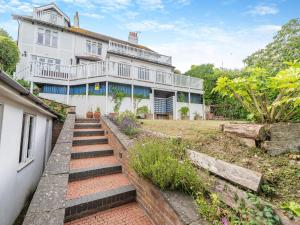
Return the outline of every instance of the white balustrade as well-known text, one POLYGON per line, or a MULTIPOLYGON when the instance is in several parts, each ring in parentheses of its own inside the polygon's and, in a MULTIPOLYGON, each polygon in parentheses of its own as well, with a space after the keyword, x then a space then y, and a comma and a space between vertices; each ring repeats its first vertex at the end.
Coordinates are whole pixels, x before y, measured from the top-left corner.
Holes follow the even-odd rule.
MULTIPOLYGON (((203 89, 203 80, 201 79, 178 74, 168 73, 161 71, 152 70, 147 68, 134 66, 122 63, 110 61, 101 61, 93 63, 88 64, 72 65, 62 65, 34 62, 30 63, 30 72, 32 76, 39 77, 54 79, 66 80, 70 80, 87 79, 92 77, 109 76, 120 77, 120 78, 137 80, 166 85, 172 85, 174 86, 191 88, 201 90, 203 89)), ((17 71, 16 75, 20 74, 21 71, 17 71)))

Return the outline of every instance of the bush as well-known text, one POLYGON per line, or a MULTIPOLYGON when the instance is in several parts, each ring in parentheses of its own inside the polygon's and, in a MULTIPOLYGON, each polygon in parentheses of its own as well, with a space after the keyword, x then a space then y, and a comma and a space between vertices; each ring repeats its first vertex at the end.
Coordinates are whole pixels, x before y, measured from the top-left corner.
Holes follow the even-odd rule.
POLYGON ((121 113, 116 117, 116 121, 115 121, 120 128, 120 130, 124 133, 129 136, 133 136, 137 134, 139 131, 139 127, 140 127, 136 118, 135 114, 129 111, 124 111, 126 112, 121 113))
POLYGON ((117 88, 113 88, 112 91, 112 100, 114 103, 114 108, 113 108, 115 113, 118 113, 120 109, 122 102, 123 101, 125 97, 125 93, 117 88))
POLYGON ((179 161, 176 156, 181 155, 182 159, 182 153, 184 150, 180 147, 178 148, 175 142, 171 140, 150 139, 144 140, 135 144, 135 146, 129 151, 130 155, 130 163, 133 168, 139 175, 144 177, 152 181, 155 185, 164 190, 178 190, 195 196, 197 192, 202 191, 203 189, 203 184, 201 180, 196 171, 188 160, 179 161), (173 149, 176 149, 174 154, 173 149))
POLYGON ((181 107, 179 111, 182 117, 187 116, 189 111, 189 108, 185 106, 186 107, 181 107))
POLYGON ((19 51, 16 43, 8 37, 2 36, 0 36, 0 69, 2 69, 6 72, 11 75, 14 71, 17 63, 18 63, 19 59, 19 51))

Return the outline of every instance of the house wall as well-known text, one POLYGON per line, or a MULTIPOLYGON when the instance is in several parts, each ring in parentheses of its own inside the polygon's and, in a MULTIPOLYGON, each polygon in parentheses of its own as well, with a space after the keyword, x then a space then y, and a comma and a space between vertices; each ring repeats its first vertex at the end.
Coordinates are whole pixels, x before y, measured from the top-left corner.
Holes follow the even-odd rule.
POLYGON ((11 225, 22 210, 24 204, 29 196, 35 189, 42 174, 44 167, 44 158, 48 159, 51 151, 52 123, 52 118, 34 109, 16 102, 6 97, 1 92, 0 97, 0 104, 3 104, 3 117, 1 130, 0 149, 0 163, 1 167, 0 174, 0 225, 11 225), (36 116, 36 122, 33 143, 34 143, 32 155, 33 160, 25 167, 21 168, 19 162, 19 157, 23 112, 27 112, 36 116), (49 119, 48 131, 46 128, 47 119, 49 119), (48 134, 48 140, 47 145, 45 140, 48 134))

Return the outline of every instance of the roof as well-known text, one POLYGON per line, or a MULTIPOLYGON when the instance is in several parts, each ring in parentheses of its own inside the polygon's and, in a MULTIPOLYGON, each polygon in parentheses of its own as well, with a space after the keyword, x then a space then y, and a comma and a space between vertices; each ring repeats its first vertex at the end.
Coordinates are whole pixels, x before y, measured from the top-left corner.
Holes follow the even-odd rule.
POLYGON ((45 10, 53 8, 54 9, 59 13, 66 18, 68 22, 70 22, 70 18, 53 2, 52 3, 45 5, 37 7, 33 7, 37 10, 45 10))
POLYGON ((33 17, 31 16, 27 16, 12 14, 14 15, 12 15, 14 19, 19 19, 26 20, 32 22, 36 22, 45 25, 53 27, 73 33, 92 38, 100 40, 107 42, 111 41, 115 41, 120 43, 132 46, 138 48, 150 51, 154 52, 156 52, 145 46, 131 43, 130 42, 115 38, 102 34, 90 31, 82 28, 78 28, 73 26, 69 27, 66 27, 50 23, 45 21, 33 19, 33 17))
POLYGON ((53 110, 48 106, 41 100, 36 96, 30 93, 30 91, 25 88, 17 82, 11 78, 4 72, 0 70, 0 81, 1 81, 19 93, 26 98, 33 102, 41 108, 49 112, 57 117, 60 116, 58 113, 53 110))

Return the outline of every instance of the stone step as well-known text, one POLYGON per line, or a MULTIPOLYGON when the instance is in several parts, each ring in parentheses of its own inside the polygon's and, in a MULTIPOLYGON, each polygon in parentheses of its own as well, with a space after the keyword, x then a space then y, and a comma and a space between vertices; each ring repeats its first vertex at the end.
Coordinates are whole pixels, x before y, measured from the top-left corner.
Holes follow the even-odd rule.
POLYGON ((99 123, 75 123, 74 128, 77 129, 101 129, 101 124, 99 123))
POLYGON ((105 132, 103 131, 105 130, 99 129, 76 129, 78 130, 74 130, 74 135, 72 136, 76 137, 91 136, 103 136, 105 132))
POLYGON ((70 170, 69 178, 69 182, 75 181, 77 180, 81 180, 93 177, 102 176, 118 173, 120 173, 122 172, 122 168, 121 164, 117 163, 115 164, 98 166, 96 167, 85 168, 73 169, 70 170))
POLYGON ((76 118, 75 122, 78 123, 98 123, 101 121, 98 119, 94 119, 80 118, 76 118))
POLYGON ((108 144, 108 138, 104 136, 87 136, 83 137, 74 137, 73 140, 73 146, 80 146, 87 145, 104 144, 108 144))
POLYGON ((114 156, 104 156, 100 157, 87 158, 77 159, 72 159, 69 164, 70 169, 85 169, 99 166, 103 166, 108 165, 115 164, 119 163, 116 157, 114 156))

